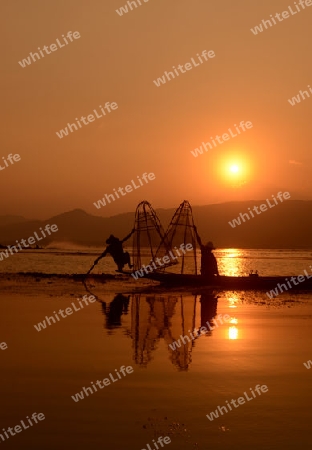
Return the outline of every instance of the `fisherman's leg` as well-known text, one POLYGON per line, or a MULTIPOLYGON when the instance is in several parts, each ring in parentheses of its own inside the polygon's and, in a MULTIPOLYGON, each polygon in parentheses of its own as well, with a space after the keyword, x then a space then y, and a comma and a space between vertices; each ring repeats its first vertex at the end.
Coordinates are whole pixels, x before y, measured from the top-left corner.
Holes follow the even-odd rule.
POLYGON ((128 252, 124 252, 124 264, 128 264, 128 265, 130 269, 134 266, 131 264, 130 255, 128 252))
POLYGON ((116 263, 118 270, 118 271, 122 271, 124 266, 123 260, 122 259, 115 256, 114 259, 113 257, 115 263, 116 263))

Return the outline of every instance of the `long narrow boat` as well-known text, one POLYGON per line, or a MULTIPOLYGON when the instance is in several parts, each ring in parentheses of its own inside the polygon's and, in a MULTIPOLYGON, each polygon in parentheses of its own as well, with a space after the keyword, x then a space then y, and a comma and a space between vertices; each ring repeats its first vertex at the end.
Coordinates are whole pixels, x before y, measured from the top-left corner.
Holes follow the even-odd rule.
POLYGON ((279 294, 288 290, 312 290, 312 276, 303 276, 302 274, 300 279, 304 278, 304 280, 300 282, 298 280, 298 276, 279 277, 280 276, 265 277, 250 275, 252 276, 243 276, 239 277, 223 276, 216 277, 212 280, 208 280, 199 275, 182 274, 178 274, 155 271, 144 276, 145 277, 159 282, 163 285, 170 286, 210 286, 214 288, 218 288, 228 290, 268 290, 277 289, 276 294, 279 294), (290 280, 293 277, 295 283, 290 280))

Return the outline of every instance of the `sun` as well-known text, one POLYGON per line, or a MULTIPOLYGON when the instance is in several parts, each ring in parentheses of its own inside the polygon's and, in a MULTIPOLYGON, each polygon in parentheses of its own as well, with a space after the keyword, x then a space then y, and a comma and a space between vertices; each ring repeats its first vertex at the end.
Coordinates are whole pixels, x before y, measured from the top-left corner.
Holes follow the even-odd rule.
POLYGON ((251 181, 252 176, 251 163, 248 153, 244 151, 237 149, 239 150, 233 150, 230 152, 225 153, 221 155, 217 165, 217 174, 220 182, 225 185, 232 188, 241 188, 251 181))
POLYGON ((229 171, 233 174, 238 174, 240 172, 240 168, 238 164, 232 164, 231 166, 230 164, 229 171))

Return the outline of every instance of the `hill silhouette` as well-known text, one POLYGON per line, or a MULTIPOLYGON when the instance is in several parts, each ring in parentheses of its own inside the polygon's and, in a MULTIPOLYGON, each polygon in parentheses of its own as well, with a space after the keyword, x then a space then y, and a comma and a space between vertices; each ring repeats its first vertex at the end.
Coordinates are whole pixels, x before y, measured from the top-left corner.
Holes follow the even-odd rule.
MULTIPOLYGON (((212 240, 217 247, 222 248, 232 247, 245 248, 291 248, 295 249, 312 248, 312 201, 288 200, 233 228, 227 223, 238 217, 240 213, 248 212, 248 207, 258 206, 266 201, 252 201, 234 202, 193 207, 193 212, 199 233, 203 241, 212 240)), ((122 239, 130 232, 134 224, 134 212, 121 214, 110 217, 93 216, 80 209, 76 209, 50 218, 49 220, 27 220, 23 218, 15 218, 11 216, 0 216, 0 243, 4 245, 13 245, 15 240, 26 239, 46 224, 57 224, 59 231, 41 241, 39 245, 46 245, 52 242, 64 242, 87 246, 100 246, 105 247, 105 241, 111 233, 122 239)), ((176 209, 160 209, 156 211, 165 229, 176 209)))
POLYGON ((26 222, 27 220, 27 219, 21 216, 18 216, 7 215, 3 216, 0 216, 0 227, 3 226, 19 223, 26 222))

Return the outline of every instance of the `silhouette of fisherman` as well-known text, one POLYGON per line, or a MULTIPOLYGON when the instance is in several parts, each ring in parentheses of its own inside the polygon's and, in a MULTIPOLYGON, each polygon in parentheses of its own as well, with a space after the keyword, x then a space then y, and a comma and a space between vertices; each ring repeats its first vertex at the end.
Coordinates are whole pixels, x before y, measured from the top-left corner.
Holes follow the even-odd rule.
POLYGON ((114 261, 117 265, 119 273, 120 271, 121 273, 124 267, 127 263, 130 269, 133 267, 130 260, 130 256, 128 252, 124 252, 122 244, 130 238, 135 231, 134 227, 128 236, 127 235, 124 239, 120 240, 116 237, 114 235, 110 235, 106 242, 108 245, 102 254, 95 260, 93 265, 90 269, 87 274, 89 274, 94 267, 99 261, 102 258, 109 254, 112 256, 114 261))
POLYGON ((200 301, 201 305, 201 327, 204 327, 209 328, 209 332, 211 327, 207 327, 207 324, 213 326, 212 322, 213 318, 217 315, 217 311, 218 297, 212 294, 211 294, 206 293, 201 295, 200 301))
POLYGON ((122 324, 121 319, 122 315, 128 314, 129 304, 131 295, 125 296, 119 293, 114 297, 107 310, 106 303, 105 303, 104 307, 102 303, 102 306, 103 313, 106 317, 106 324, 105 328, 111 330, 121 326, 122 324))
POLYGON ((201 250, 201 275, 208 279, 212 279, 216 276, 219 276, 217 261, 212 251, 216 249, 211 241, 210 241, 203 245, 200 237, 197 231, 196 225, 194 227, 196 237, 201 250))

